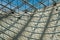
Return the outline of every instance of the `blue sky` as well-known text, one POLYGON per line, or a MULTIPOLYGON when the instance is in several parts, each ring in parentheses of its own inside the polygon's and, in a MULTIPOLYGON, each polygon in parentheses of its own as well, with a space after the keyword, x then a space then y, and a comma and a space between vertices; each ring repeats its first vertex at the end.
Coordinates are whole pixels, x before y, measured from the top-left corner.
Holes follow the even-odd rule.
MULTIPOLYGON (((44 6, 41 4, 38 3, 38 2, 41 2, 47 6, 50 6, 53 3, 52 0, 28 0, 29 4, 34 5, 34 7, 36 7, 37 9, 43 8, 44 6)), ((9 0, 11 2, 11 1, 14 1, 11 3, 11 5, 7 5, 7 7, 9 7, 9 8, 13 9, 14 7, 18 6, 18 5, 21 6, 21 4, 23 4, 23 6, 21 8, 18 9, 23 10, 30 8, 30 6, 28 6, 27 4, 24 4, 22 2, 21 0, 9 0), (12 6, 11 5, 12 5, 12 6)), ((3 5, 6 5, 8 3, 8 0, 2 0, 2 2, 1 2, 1 0, 0 0, 0 3, 2 3, 3 5)), ((54 1, 57 1, 57 0, 54 0, 54 1)), ((58 3, 60 0, 58 0, 58 3)))

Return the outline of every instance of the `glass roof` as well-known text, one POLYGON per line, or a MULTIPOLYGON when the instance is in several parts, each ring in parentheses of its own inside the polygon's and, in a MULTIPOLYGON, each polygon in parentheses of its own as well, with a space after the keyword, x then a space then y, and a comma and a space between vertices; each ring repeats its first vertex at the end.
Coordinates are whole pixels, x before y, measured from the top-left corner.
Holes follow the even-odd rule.
POLYGON ((0 40, 60 40, 60 37, 59 39, 60 35, 60 0, 0 0, 0 40), (40 10, 41 9, 43 10, 40 10), (33 13, 30 13, 31 12, 33 13))
POLYGON ((0 10, 5 11, 5 12, 8 11, 14 10, 15 12, 22 11, 27 11, 32 12, 33 9, 33 11, 36 10, 41 9, 41 8, 49 6, 56 2, 57 4, 60 0, 0 0, 0 10))

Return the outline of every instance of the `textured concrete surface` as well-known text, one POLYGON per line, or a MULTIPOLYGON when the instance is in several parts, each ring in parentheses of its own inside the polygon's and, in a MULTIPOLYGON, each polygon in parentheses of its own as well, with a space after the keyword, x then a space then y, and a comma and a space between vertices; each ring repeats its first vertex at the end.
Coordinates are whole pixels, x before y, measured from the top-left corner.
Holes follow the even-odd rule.
MULTIPOLYGON (((60 14, 60 4, 56 5, 59 6, 58 8, 58 11, 56 11, 56 9, 57 7, 55 7, 53 11, 51 11, 53 9, 53 7, 47 7, 44 12, 43 11, 44 9, 39 10, 36 12, 36 14, 33 15, 33 18, 31 18, 31 16, 30 16, 31 13, 28 13, 28 14, 25 13, 24 12, 21 12, 17 14, 13 14, 6 18, 3 18, 2 20, 0 20, 0 40, 4 40, 5 39, 5 40, 13 40, 13 38, 17 38, 17 40, 40 40, 41 36, 44 36, 42 37, 43 40, 60 40, 60 15, 59 14, 60 14), (49 18, 50 13, 52 13, 52 16, 51 16, 49 23, 47 23, 48 20, 49 18), (47 29, 45 30, 45 33, 44 33, 44 29, 47 29), (47 28, 44 27, 47 25, 47 28), (20 20, 19 17, 21 17, 20 20), (32 19, 30 20, 30 18, 32 19), (22 14, 22 17, 21 17, 22 14), (24 27, 26 27, 24 28, 24 27), (30 21, 30 22, 29 22, 30 21), (48 25, 47 24, 48 24, 48 25), (44 34, 43 33, 44 33, 44 34), (43 35, 42 34, 43 34, 43 35)), ((33 13, 32 13, 33 14, 33 13)))

